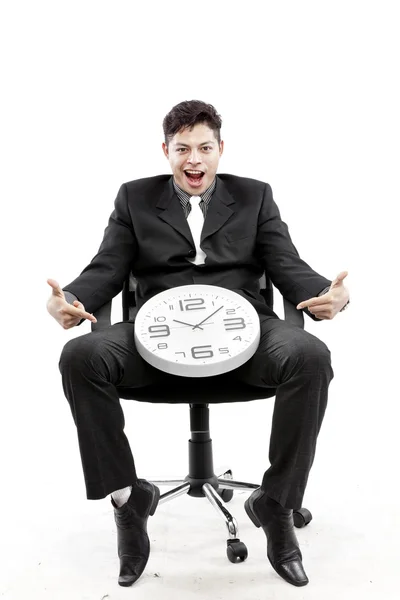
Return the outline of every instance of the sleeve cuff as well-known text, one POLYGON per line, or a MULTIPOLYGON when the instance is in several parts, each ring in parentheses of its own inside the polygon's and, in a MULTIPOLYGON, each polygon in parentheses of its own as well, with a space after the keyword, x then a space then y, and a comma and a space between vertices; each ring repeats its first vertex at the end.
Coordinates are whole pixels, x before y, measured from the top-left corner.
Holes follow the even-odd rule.
POLYGON ((339 312, 341 312, 345 310, 348 306, 350 303, 350 299, 349 299, 339 312))
POLYGON ((326 286, 328 287, 325 287, 322 291, 318 293, 318 296, 321 296, 328 292, 330 290, 330 286, 326 286))
POLYGON ((73 304, 74 300, 75 301, 79 299, 72 293, 68 291, 63 290, 65 298, 65 299, 69 304, 73 304))
MULTIPOLYGON (((80 300, 72 293, 68 291, 64 290, 63 290, 65 298, 65 300, 70 304, 74 304, 72 303, 76 300, 80 300)), ((82 324, 85 320, 86 319, 81 319, 79 323, 75 326, 78 326, 82 324)))

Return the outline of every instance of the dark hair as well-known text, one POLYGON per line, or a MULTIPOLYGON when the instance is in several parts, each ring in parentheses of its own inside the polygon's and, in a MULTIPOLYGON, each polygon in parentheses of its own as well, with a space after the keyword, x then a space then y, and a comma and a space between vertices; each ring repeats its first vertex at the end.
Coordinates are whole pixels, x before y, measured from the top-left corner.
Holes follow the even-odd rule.
POLYGON ((222 121, 220 116, 212 105, 198 100, 191 100, 182 102, 173 107, 169 113, 165 117, 163 121, 163 129, 165 138, 165 142, 167 146, 175 134, 185 128, 193 129, 196 124, 201 123, 206 123, 213 132, 220 145, 220 132, 222 121))

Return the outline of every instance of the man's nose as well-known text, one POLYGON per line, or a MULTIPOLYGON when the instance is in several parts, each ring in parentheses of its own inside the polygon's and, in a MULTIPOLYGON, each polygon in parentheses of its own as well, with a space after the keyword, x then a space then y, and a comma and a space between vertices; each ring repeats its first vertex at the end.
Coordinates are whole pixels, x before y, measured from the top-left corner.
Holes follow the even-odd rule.
POLYGON ((192 164, 196 164, 202 161, 199 154, 197 150, 193 149, 190 153, 188 158, 188 162, 192 164))

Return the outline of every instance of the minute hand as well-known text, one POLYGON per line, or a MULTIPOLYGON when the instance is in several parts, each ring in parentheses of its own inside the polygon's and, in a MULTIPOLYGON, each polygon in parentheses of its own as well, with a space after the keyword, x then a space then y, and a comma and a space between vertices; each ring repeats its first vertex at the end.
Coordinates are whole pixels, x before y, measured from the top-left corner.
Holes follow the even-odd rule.
POLYGON ((211 314, 206 318, 201 321, 201 322, 193 326, 193 329, 198 328, 200 328, 201 325, 215 314, 224 307, 222 306, 219 308, 211 314))

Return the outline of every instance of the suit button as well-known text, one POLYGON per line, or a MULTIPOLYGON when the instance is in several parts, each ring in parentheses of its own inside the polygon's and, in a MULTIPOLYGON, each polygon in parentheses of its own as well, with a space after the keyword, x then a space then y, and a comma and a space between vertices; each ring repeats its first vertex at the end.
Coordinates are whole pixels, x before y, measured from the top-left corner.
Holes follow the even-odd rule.
POLYGON ((196 255, 196 251, 194 250, 190 250, 188 253, 188 257, 190 258, 194 258, 196 255))

